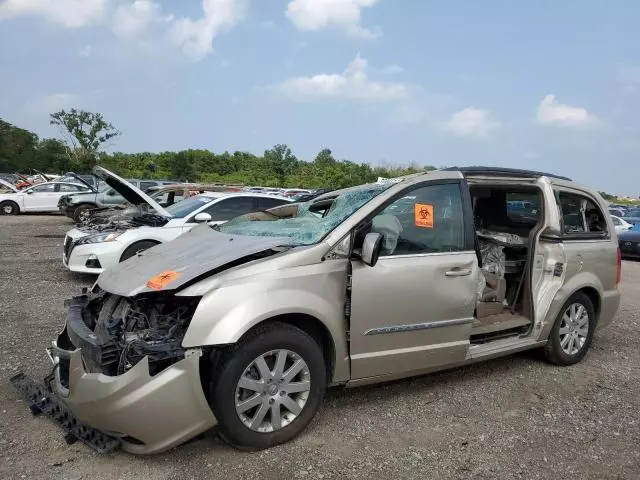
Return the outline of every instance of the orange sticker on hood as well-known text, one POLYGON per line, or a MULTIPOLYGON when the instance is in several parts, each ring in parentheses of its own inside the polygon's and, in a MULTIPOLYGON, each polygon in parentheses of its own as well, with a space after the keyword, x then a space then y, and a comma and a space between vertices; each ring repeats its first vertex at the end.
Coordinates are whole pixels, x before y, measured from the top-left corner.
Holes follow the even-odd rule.
POLYGON ((166 285, 175 280, 180 276, 180 273, 175 271, 165 271, 155 276, 148 280, 146 286, 154 290, 162 290, 166 285))
POLYGON ((414 212, 415 222, 414 222, 417 227, 428 228, 434 228, 433 215, 434 207, 430 204, 425 204, 415 203, 414 206, 414 212))

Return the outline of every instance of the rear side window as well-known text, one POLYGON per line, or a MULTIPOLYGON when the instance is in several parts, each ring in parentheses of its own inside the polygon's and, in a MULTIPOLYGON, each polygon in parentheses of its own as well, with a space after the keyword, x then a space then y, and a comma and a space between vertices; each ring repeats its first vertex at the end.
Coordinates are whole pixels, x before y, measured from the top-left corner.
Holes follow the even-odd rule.
POLYGON ((606 234, 606 223, 605 218, 601 210, 593 201, 586 197, 580 195, 560 192, 559 197, 560 206, 562 214, 564 235, 590 235, 597 234, 602 235, 606 234))
POLYGON ((76 185, 70 184, 61 183, 60 185, 59 183, 59 191, 62 192, 79 192, 84 190, 85 188, 76 185))
POLYGON ((224 199, 206 209, 205 212, 211 214, 211 221, 226 221, 245 214, 253 212, 256 210, 256 205, 253 197, 234 197, 230 198, 224 199))

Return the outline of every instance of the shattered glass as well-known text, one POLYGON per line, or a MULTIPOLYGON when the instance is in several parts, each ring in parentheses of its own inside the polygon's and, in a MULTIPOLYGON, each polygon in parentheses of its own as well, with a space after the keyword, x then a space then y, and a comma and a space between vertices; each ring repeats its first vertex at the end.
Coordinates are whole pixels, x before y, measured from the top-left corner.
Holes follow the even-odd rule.
POLYGON ((219 230, 224 233, 253 236, 290 237, 295 245, 310 245, 318 242, 328 233, 344 221, 351 215, 369 201, 393 184, 381 184, 367 185, 355 190, 346 191, 335 199, 326 214, 322 216, 311 210, 314 201, 303 203, 299 205, 297 213, 295 217, 266 221, 251 220, 249 215, 238 217, 220 226, 219 230))

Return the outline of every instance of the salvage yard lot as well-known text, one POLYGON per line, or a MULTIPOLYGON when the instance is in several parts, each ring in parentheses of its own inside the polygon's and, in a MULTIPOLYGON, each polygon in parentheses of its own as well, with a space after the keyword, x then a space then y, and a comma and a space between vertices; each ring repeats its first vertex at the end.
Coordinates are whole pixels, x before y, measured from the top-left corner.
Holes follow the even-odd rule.
POLYGON ((605 479, 639 478, 640 462, 640 262, 623 262, 622 308, 612 326, 598 333, 584 362, 569 368, 552 367, 528 353, 418 378, 368 388, 331 390, 313 423, 293 442, 258 453, 238 452, 210 435, 163 454, 140 458, 120 452, 106 456, 96 454, 81 444, 66 446, 60 429, 45 417, 31 417, 26 404, 9 383, 9 378, 20 369, 40 380, 51 368, 44 351, 61 327, 65 312, 62 301, 96 279, 67 272, 61 263, 61 246, 64 234, 71 226, 69 219, 53 216, 0 216, 0 478, 52 478, 75 479, 278 478, 582 478, 605 479))

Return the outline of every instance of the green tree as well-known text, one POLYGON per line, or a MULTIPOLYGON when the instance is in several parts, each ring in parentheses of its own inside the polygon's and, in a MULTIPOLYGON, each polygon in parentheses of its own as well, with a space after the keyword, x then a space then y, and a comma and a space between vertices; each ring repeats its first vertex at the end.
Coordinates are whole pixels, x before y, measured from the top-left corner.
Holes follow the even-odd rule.
POLYGON ((298 160, 287 145, 283 144, 276 144, 273 148, 264 152, 264 160, 268 169, 270 169, 277 182, 275 186, 282 187, 286 185, 286 178, 294 172, 298 164, 298 160))
POLYGON ((50 115, 50 124, 58 127, 65 138, 68 148, 68 153, 70 157, 74 158, 80 170, 88 170, 96 164, 99 157, 99 152, 114 138, 121 134, 113 125, 105 120, 102 114, 80 110, 72 109, 69 111, 61 110, 50 115))
POLYGON ((38 138, 35 134, 29 131, 15 126, 0 119, 0 172, 26 171, 34 166, 35 154, 38 138))
POLYGON ((609 194, 603 191, 599 191, 600 195, 606 200, 610 201, 614 201, 618 198, 615 195, 609 194))

